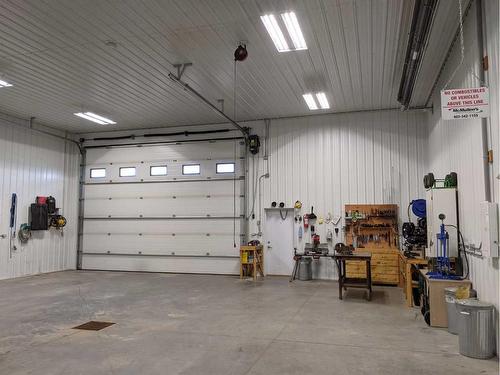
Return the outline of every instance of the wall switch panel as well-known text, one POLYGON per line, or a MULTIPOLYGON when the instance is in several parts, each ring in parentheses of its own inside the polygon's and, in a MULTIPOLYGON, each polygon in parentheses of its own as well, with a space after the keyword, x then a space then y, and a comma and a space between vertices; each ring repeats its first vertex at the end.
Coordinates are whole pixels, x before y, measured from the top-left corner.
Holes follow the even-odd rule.
POLYGON ((498 205, 495 203, 485 201, 480 203, 481 221, 480 225, 481 231, 481 252, 483 257, 499 257, 498 218, 498 205))

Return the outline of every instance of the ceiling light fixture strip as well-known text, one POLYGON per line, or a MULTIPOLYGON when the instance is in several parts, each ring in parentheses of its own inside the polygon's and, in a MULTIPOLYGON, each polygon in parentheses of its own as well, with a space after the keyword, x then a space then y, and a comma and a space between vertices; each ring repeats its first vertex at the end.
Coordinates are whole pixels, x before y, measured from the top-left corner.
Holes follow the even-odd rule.
POLYGON ((14 85, 12 84, 11 84, 3 80, 0 80, 0 87, 11 87, 14 85))
POLYGON ((330 106, 325 93, 323 92, 321 92, 316 94, 316 98, 320 105, 321 109, 329 109, 330 107, 330 106))
POLYGON ((115 122, 110 119, 104 117, 91 112, 85 112, 86 115, 109 124, 115 124, 115 122))
POLYGON ((74 115, 99 124, 102 125, 106 125, 115 124, 117 123, 107 118, 103 117, 91 112, 80 112, 78 113, 74 113, 74 115))
POLYGON ((274 15, 273 14, 265 15, 260 17, 267 31, 276 47, 279 52, 289 51, 290 50, 287 42, 282 32, 274 15))
POLYGON ((294 12, 281 13, 281 17, 283 21, 293 43, 296 50, 303 50, 307 49, 307 46, 297 18, 294 12))
POLYGON ((311 93, 306 93, 308 94, 304 94, 303 97, 306 103, 310 110, 317 110, 318 108, 313 96, 311 93))

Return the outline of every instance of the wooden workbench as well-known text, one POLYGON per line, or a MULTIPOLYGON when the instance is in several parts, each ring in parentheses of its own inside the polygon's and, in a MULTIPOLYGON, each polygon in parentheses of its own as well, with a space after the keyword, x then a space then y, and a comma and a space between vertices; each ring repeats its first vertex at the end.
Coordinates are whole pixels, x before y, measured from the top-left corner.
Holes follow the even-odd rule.
POLYGON ((447 310, 445 299, 444 289, 448 287, 457 287, 468 286, 469 288, 473 285, 470 280, 459 280, 437 279, 431 279, 426 273, 430 270, 426 269, 420 269, 419 271, 425 282, 425 292, 428 297, 430 312, 430 325, 434 327, 448 327, 447 310))
POLYGON ((336 262, 338 268, 339 284, 339 299, 343 300, 343 289, 347 289, 347 287, 358 288, 364 288, 368 290, 367 300, 371 300, 372 288, 371 265, 372 253, 354 252, 353 254, 347 255, 336 253, 334 254, 333 258, 336 262), (347 272, 346 261, 355 262, 363 262, 366 277, 348 277, 347 272))
POLYGON ((403 290, 406 300, 408 308, 413 306, 413 295, 412 291, 414 287, 418 287, 418 281, 412 281, 412 273, 417 271, 420 266, 426 267, 428 263, 427 259, 417 258, 407 258, 401 250, 399 253, 399 285, 403 290))
MULTIPOLYGON (((372 254, 371 265, 371 272, 373 283, 378 284, 382 284, 397 285, 399 281, 398 234, 398 206, 393 204, 345 204, 345 240, 347 245, 353 245, 357 251, 372 254)), ((350 278, 358 278, 363 277, 366 273, 364 263, 347 261, 346 275, 350 278)))

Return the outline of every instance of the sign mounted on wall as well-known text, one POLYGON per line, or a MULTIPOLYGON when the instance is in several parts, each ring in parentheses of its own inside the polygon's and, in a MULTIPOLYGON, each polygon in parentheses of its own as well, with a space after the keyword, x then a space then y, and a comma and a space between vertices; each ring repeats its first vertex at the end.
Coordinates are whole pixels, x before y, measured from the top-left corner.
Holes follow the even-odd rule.
POLYGON ((467 119, 488 117, 490 113, 489 110, 489 91, 488 87, 480 87, 478 88, 471 88, 451 89, 441 90, 441 101, 442 117, 444 120, 467 119))

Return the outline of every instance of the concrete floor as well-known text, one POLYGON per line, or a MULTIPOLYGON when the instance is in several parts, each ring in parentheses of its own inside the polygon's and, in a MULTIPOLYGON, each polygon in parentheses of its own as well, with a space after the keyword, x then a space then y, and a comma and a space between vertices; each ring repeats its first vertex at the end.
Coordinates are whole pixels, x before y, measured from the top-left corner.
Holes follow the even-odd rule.
POLYGON ((0 282, 0 374, 51 374, 95 374, 302 374, 374 374, 434 374, 498 374, 498 358, 489 361, 469 359, 458 354, 458 339, 444 330, 426 327, 417 309, 405 308, 400 288, 376 287, 372 302, 365 301, 361 290, 348 291, 345 301, 338 300, 337 284, 333 282, 297 282, 289 284, 287 278, 269 278, 256 284, 233 277, 109 272, 69 271, 0 282), (70 329, 89 320, 111 321, 117 323, 97 333, 70 329))

